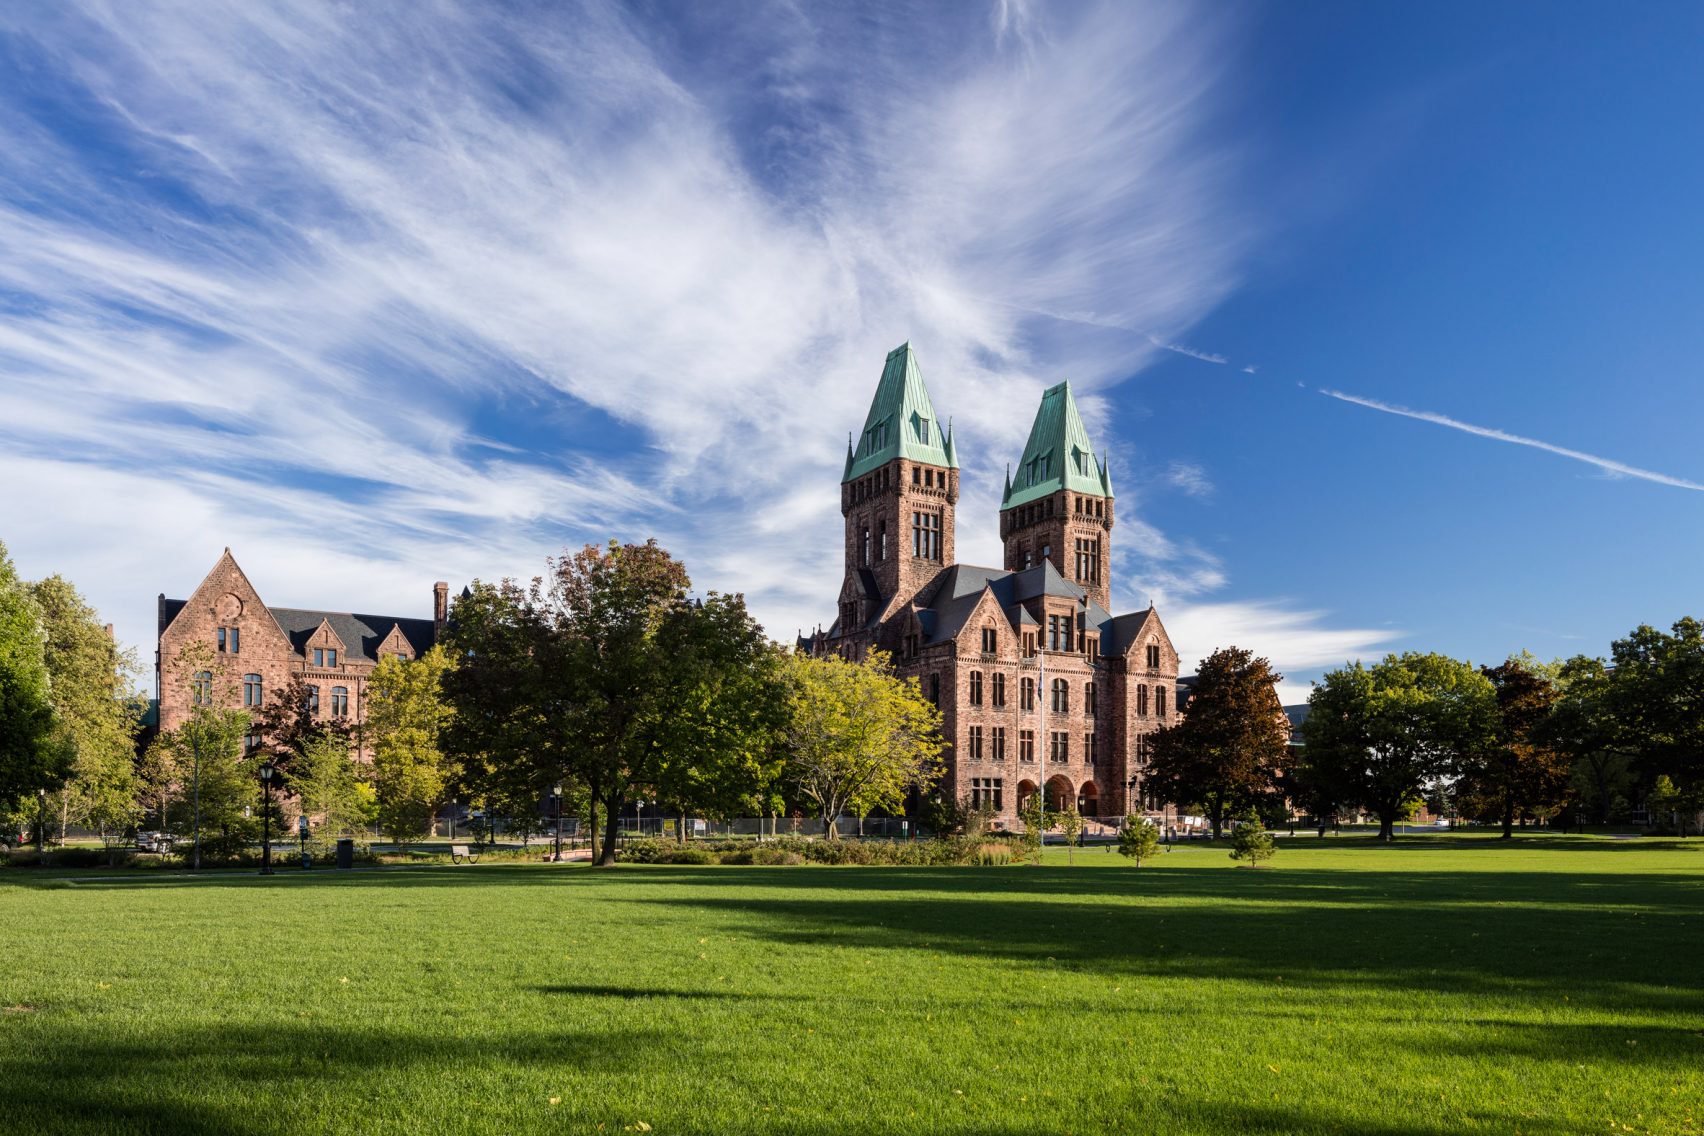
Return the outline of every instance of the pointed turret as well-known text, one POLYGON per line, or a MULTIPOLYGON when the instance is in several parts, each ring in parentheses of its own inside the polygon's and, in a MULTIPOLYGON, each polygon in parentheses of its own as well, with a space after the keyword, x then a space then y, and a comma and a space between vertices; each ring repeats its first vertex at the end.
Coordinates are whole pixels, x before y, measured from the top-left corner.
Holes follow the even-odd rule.
POLYGON ((1003 502, 1004 507, 1020 505, 1063 490, 1110 497, 1111 493, 1103 462, 1097 459, 1067 383, 1060 383, 1044 392, 1009 496, 1003 502))
POLYGON ((907 342, 889 353, 865 423, 853 449, 853 458, 843 476, 843 482, 855 480, 897 458, 948 468, 957 468, 948 434, 942 428, 925 385, 914 351, 907 342))
POLYGON ((1067 382, 1058 384, 1044 393, 1017 470, 1009 472, 1001 504, 1001 526, 1007 570, 1017 571, 1049 561, 1061 575, 1083 587, 1088 596, 1104 608, 1110 603, 1110 532, 1113 526, 1113 499, 1107 458, 1096 455, 1067 382))

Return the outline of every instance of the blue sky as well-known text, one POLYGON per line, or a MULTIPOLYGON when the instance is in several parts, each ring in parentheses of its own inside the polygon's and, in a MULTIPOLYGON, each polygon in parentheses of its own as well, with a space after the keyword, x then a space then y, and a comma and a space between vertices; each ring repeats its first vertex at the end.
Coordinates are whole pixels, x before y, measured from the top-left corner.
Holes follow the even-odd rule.
POLYGON ((1069 378, 1115 471, 1115 607, 1157 602, 1187 661, 1233 641, 1272 656, 1293 695, 1335 662, 1416 647, 1490 662, 1524 646, 1543 656, 1600 651, 1632 626, 1696 613, 1704 534, 1704 382, 1703 75, 1697 5, 1440 4, 374 5, 10 4, 0 18, 0 534, 27 575, 66 572, 147 656, 156 594, 186 595, 227 544, 272 603, 424 614, 432 580, 531 574, 564 545, 654 535, 687 560, 698 587, 742 591, 777 638, 831 616, 840 572, 837 472, 891 346, 915 344, 939 412, 954 419, 964 471, 959 558, 997 563, 996 494, 1043 388, 1069 378))

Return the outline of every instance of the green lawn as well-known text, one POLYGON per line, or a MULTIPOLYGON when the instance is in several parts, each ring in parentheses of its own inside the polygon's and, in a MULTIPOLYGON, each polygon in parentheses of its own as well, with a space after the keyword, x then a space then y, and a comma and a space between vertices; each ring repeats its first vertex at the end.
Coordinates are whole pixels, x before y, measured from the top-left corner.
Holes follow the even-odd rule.
POLYGON ((0 872, 0 1133, 530 1133, 534 1132, 1067 1133, 1704 1132, 1704 842, 1533 837, 1513 841, 1426 835, 1388 848, 1359 839, 1285 841, 1273 868, 1235 869, 1222 848, 1183 847, 1139 871, 1096 849, 1044 868, 960 869, 566 867, 514 865, 198 879, 0 872))

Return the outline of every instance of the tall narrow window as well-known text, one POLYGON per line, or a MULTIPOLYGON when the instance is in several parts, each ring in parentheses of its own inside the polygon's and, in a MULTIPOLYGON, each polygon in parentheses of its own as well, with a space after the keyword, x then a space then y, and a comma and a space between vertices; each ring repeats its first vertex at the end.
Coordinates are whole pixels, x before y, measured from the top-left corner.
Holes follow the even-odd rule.
POLYGON ((1052 731, 1050 739, 1050 760, 1055 763, 1066 763, 1069 759, 1069 733, 1064 731, 1052 731))
POLYGON ((880 523, 879 530, 879 536, 878 555, 880 560, 885 561, 888 555, 888 534, 885 520, 880 523))
POLYGON ((348 695, 348 689, 344 686, 334 686, 331 691, 331 712, 334 717, 341 718, 347 717, 349 712, 348 695))
POLYGON ((229 629, 230 652, 234 654, 240 652, 240 628, 233 627, 229 629))
POLYGON ((1084 751, 1085 761, 1092 766, 1097 763, 1098 754, 1095 733, 1091 732, 1084 734, 1084 751))
POLYGON ((1161 648, 1156 644, 1152 644, 1146 647, 1147 666, 1151 669, 1158 669, 1161 665, 1161 648))
POLYGON ((313 649, 313 665, 318 668, 323 668, 325 664, 325 654, 324 650, 320 648, 313 649))
POLYGON ((1036 652, 1036 637, 1034 632, 1026 631, 1023 634, 1023 655, 1026 657, 1033 657, 1036 652))
POLYGON ((335 669, 338 665, 338 653, 337 649, 327 649, 327 666, 335 669))
POLYGON ((1139 716, 1146 717, 1149 713, 1149 687, 1145 684, 1141 684, 1137 690, 1137 712, 1139 716))
POLYGON ((1054 713, 1067 713, 1069 710, 1068 681, 1062 678, 1053 680, 1051 684, 1051 708, 1054 713))
POLYGON ((195 673, 192 684, 192 696, 193 704, 199 706, 207 706, 212 704, 213 698, 213 680, 211 672, 203 670, 195 673))
POLYGON ((1026 676, 1020 680, 1020 710, 1027 712, 1035 709, 1035 680, 1026 676))
POLYGON ((1167 689, 1163 686, 1155 686, 1155 698, 1156 716, 1162 718, 1167 717, 1167 689))
POLYGON ((871 563, 871 532, 867 525, 862 528, 861 539, 861 558, 863 566, 868 567, 871 563))
POLYGON ((992 677, 992 705, 996 708, 1003 708, 1006 704, 1006 676, 1002 673, 995 673, 992 677))
POLYGON ((930 691, 929 696, 931 703, 938 707, 940 702, 940 677, 938 673, 932 673, 930 676, 930 691))
POLYGON ((310 714, 318 714, 320 706, 320 688, 316 685, 310 685, 305 688, 307 709, 310 714))
POLYGON ((1002 726, 997 726, 992 728, 991 747, 992 751, 991 756, 994 761, 1004 761, 1006 754, 1006 728, 1002 726))
POLYGON ((981 706, 983 702, 983 675, 981 671, 971 671, 969 678, 969 701, 971 706, 981 706))
POLYGON ((969 728, 970 756, 972 760, 982 760, 984 755, 983 750, 983 726, 977 725, 969 728))
POLYGON ((1093 681, 1084 684, 1084 712, 1086 716, 1094 716, 1096 712, 1096 685, 1093 681))
POLYGON ((243 676, 243 706, 248 707, 260 707, 263 702, 263 694, 262 675, 251 673, 243 676))
POLYGON ((1023 729, 1019 731, 1019 760, 1023 762, 1033 762, 1035 758, 1035 735, 1033 730, 1023 729))
POLYGON ((997 652, 997 632, 993 627, 982 629, 982 651, 986 654, 993 654, 997 652))
POLYGON ((222 653, 228 651, 227 642, 227 629, 223 627, 218 627, 216 633, 217 651, 222 653))
POLYGON ((920 559, 939 562, 942 558, 942 518, 940 512, 924 511, 914 511, 913 519, 914 556, 920 559))

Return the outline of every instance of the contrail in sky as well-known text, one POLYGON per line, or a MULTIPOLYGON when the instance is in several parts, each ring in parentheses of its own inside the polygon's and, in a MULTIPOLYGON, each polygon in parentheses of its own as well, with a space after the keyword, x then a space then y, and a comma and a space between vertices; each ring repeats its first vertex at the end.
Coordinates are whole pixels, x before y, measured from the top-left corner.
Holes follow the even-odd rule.
POLYGON ((1387 413, 1444 426, 1475 435, 1541 450, 1595 466, 1613 475, 1631 477, 1688 490, 1704 492, 1703 484, 1632 466, 1616 461, 1493 428, 1478 426, 1432 412, 1415 410, 1334 390, 1321 388, 1319 393, 1335 399, 1387 413))

